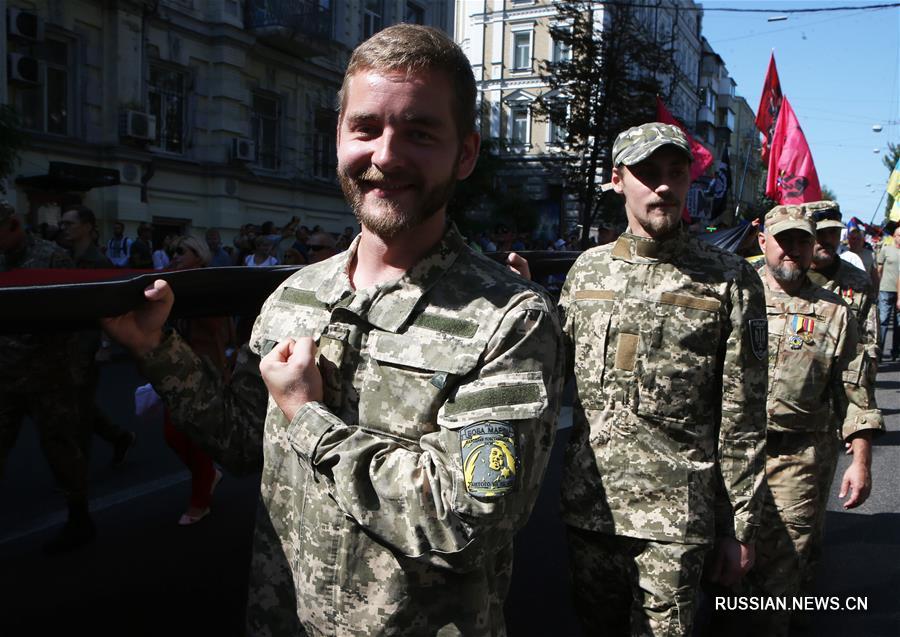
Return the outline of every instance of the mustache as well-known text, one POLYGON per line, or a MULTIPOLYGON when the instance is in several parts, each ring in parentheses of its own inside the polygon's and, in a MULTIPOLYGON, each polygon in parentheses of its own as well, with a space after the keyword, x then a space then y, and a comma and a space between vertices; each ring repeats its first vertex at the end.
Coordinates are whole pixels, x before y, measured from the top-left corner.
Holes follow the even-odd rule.
POLYGON ((389 174, 382 171, 375 166, 371 165, 362 172, 355 176, 355 180, 367 182, 371 184, 390 183, 394 183, 407 181, 411 181, 411 177, 402 173, 393 173, 389 174))

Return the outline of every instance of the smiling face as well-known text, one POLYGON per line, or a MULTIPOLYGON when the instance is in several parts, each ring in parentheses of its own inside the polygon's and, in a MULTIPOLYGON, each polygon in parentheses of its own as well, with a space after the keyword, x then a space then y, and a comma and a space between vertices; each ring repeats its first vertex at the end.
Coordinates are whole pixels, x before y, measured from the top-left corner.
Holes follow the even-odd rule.
POLYGON ((690 164, 683 152, 671 146, 663 146, 647 158, 631 166, 620 165, 613 171, 612 180, 615 191, 625 196, 625 207, 630 229, 634 234, 648 238, 661 239, 677 231, 690 183, 690 164))
POLYGON ((344 194, 361 224, 378 236, 389 239, 403 231, 417 226, 436 214, 443 214, 456 182, 470 175, 477 158, 479 138, 475 132, 460 137, 451 108, 453 89, 445 74, 431 71, 382 73, 364 70, 352 76, 346 86, 345 101, 338 127, 337 144, 338 174, 344 194))

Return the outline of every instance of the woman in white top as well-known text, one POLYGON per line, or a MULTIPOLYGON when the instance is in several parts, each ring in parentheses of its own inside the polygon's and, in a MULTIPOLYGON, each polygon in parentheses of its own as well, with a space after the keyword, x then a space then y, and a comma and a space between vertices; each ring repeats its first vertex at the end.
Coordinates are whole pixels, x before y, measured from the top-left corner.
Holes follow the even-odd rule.
POLYGON ((278 265, 278 260, 272 255, 273 243, 269 238, 264 236, 260 236, 255 239, 255 251, 245 258, 244 265, 251 267, 264 267, 278 265))

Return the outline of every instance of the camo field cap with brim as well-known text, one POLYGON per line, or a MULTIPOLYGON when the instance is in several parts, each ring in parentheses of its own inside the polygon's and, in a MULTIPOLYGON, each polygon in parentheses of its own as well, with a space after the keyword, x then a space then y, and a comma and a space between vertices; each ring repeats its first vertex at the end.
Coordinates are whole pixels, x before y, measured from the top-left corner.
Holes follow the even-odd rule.
POLYGON ((670 145, 683 152, 689 161, 694 160, 689 144, 683 132, 677 126, 656 122, 652 122, 627 129, 618 135, 614 143, 612 153, 614 166, 624 165, 629 166, 640 162, 647 158, 658 149, 664 146, 670 145))
POLYGON ((814 237, 816 232, 816 223, 803 205, 778 205, 770 210, 766 215, 764 221, 765 232, 773 236, 785 231, 793 229, 798 229, 807 232, 814 237))
POLYGON ((830 200, 821 200, 823 201, 810 202, 803 204, 811 215, 816 224, 816 230, 822 230, 828 228, 839 228, 843 229, 845 225, 842 221, 842 217, 838 203, 830 200))

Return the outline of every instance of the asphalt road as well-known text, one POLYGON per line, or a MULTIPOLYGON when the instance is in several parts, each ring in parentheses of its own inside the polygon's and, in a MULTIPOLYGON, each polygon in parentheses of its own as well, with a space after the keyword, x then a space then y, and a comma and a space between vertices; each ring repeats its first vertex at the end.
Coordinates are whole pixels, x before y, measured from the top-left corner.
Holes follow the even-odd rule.
MULTIPOLYGON (((133 422, 133 390, 142 382, 132 364, 122 360, 104 365, 99 397, 110 415, 139 434, 138 442, 123 467, 115 471, 108 466, 111 451, 105 442, 94 440, 91 477, 92 509, 99 532, 97 543, 69 555, 49 559, 40 553, 40 545, 55 534, 64 519, 64 509, 31 427, 25 427, 9 460, 6 478, 0 482, 0 637, 60 634, 103 635, 211 635, 222 637, 242 635, 242 622, 258 476, 226 476, 217 490, 211 516, 192 528, 176 525, 189 496, 188 474, 163 441, 159 424, 133 422)), ((867 611, 811 612, 814 636, 900 635, 900 445, 900 363, 886 363, 879 372, 879 399, 890 431, 876 441, 874 455, 875 486, 870 500, 860 509, 844 512, 837 497, 837 483, 829 506, 826 555, 816 594, 866 599, 867 611)), ((542 494, 530 521, 517 539, 515 570, 507 605, 509 635, 579 635, 570 607, 563 529, 557 515, 559 471, 568 430, 560 429, 542 494)), ((847 464, 843 459, 837 476, 847 464)))

